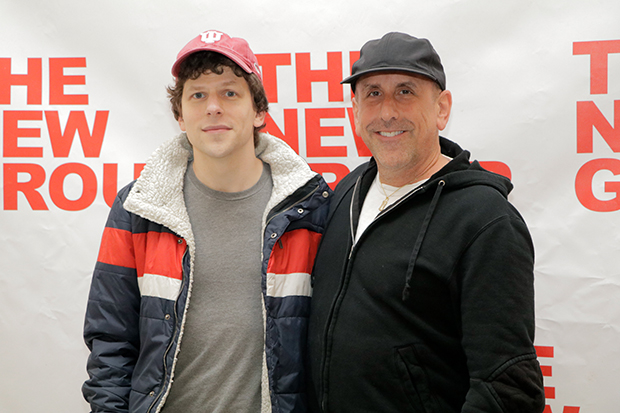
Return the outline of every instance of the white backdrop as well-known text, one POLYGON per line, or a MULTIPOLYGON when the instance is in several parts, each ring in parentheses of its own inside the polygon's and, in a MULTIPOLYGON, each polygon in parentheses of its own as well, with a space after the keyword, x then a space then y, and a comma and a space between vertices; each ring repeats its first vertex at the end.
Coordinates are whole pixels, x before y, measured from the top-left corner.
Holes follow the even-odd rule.
POLYGON ((313 1, 308 2, 232 0, 218 2, 192 0, 108 1, 58 0, 1 0, 0 5, 0 128, 2 139, 0 241, 0 412, 88 412, 80 392, 88 352, 80 336, 90 280, 107 212, 105 197, 134 178, 134 165, 143 163, 157 146, 178 132, 165 96, 165 86, 171 83, 170 67, 180 47, 203 30, 217 29, 248 40, 269 74, 271 114, 276 126, 329 181, 366 159, 358 154, 348 115, 350 89, 319 79, 339 79, 349 74, 350 52, 389 31, 401 31, 430 39, 441 56, 454 99, 453 114, 444 135, 470 150, 474 159, 497 162, 509 168, 515 187, 510 199, 520 209, 530 227, 537 251, 536 271, 537 345, 546 378, 547 413, 617 413, 620 400, 617 384, 620 371, 620 275, 618 247, 620 239, 620 104, 620 25, 620 2, 613 0, 582 1, 400 0, 313 1))

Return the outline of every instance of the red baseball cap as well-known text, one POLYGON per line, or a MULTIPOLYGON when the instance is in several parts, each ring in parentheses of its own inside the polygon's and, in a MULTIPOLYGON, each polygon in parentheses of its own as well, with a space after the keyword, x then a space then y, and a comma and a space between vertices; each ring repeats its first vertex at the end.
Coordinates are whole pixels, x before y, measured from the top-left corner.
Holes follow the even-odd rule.
POLYGON ((188 55, 201 51, 212 51, 223 55, 229 58, 241 67, 245 72, 256 74, 262 82, 262 77, 258 61, 248 44, 244 39, 231 37, 224 33, 216 30, 209 30, 200 34, 189 42, 179 53, 175 62, 172 68, 172 74, 176 77, 178 77, 180 65, 188 55))

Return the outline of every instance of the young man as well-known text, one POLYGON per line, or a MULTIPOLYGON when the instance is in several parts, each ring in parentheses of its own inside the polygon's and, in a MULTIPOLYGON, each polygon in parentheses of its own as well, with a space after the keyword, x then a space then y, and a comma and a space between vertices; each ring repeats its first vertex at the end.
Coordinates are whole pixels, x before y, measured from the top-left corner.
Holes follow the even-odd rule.
POLYGON ((468 152, 439 135, 448 122, 452 104, 440 59, 428 40, 399 33, 387 33, 383 38, 367 42, 345 83, 350 83, 354 92, 353 107, 356 130, 372 152, 373 158, 340 181, 331 204, 329 224, 323 236, 313 272, 314 289, 309 334, 311 382, 311 412, 410 412, 473 413, 542 412, 545 404, 542 376, 533 344, 535 326, 533 277, 534 249, 524 220, 506 198, 512 187, 508 179, 483 170, 477 162, 470 163, 468 152))
POLYGON ((89 378, 82 391, 94 412, 305 412, 304 351, 311 290, 309 276, 325 220, 330 192, 324 180, 282 141, 261 131, 268 106, 256 58, 245 41, 214 30, 201 33, 181 50, 171 70, 177 82, 169 91, 173 112, 183 133, 160 147, 150 158, 139 178, 119 192, 107 221, 93 277, 87 310, 84 336, 91 353, 88 363, 89 378))

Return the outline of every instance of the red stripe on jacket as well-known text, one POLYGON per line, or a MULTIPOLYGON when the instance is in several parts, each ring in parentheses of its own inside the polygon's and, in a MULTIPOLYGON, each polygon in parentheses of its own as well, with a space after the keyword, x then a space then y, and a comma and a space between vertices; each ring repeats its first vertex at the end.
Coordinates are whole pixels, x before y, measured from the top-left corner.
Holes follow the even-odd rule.
POLYGON ((322 234, 306 229, 299 229, 284 233, 272 250, 267 270, 267 273, 281 274, 302 273, 310 274, 313 268, 314 262, 318 247, 322 234))
POLYGON ((136 269, 138 277, 142 277, 145 273, 161 275, 175 279, 182 279, 182 258, 186 248, 186 241, 171 233, 150 231, 152 232, 133 234, 129 231, 112 228, 105 228, 99 253, 98 261, 107 264, 136 269))

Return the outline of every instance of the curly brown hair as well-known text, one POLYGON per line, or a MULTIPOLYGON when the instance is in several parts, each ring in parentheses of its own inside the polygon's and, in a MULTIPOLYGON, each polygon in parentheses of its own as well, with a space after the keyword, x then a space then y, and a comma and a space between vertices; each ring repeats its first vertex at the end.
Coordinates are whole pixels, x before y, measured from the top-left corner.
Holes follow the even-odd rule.
MULTIPOLYGON (((185 82, 189 79, 195 80, 205 73, 210 72, 218 74, 222 74, 225 67, 229 67, 237 77, 243 77, 246 81, 249 87, 253 101, 254 108, 257 113, 268 112, 268 102, 264 88, 261 81, 256 74, 247 73, 243 69, 230 59, 219 53, 208 51, 202 51, 191 54, 180 65, 178 75, 173 86, 168 86, 167 91, 171 106, 172 111, 176 120, 180 119, 182 111, 182 95, 185 82)), ((266 126, 264 122, 263 125, 254 128, 254 145, 258 145, 258 138, 259 132, 266 126)))

